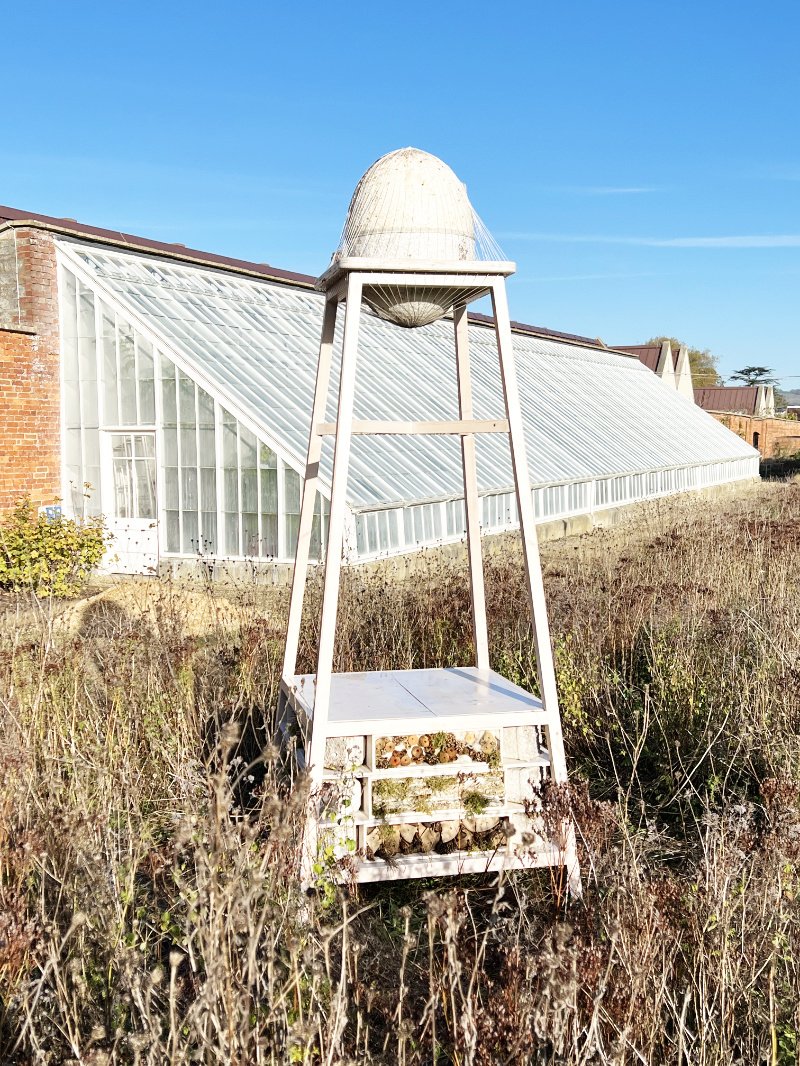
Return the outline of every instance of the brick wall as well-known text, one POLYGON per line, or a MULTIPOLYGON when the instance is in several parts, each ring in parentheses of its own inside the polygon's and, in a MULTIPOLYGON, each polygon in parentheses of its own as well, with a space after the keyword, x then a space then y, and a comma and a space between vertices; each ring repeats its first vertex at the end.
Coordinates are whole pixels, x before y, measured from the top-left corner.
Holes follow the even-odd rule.
POLYGON ((781 418, 758 418, 750 416, 733 414, 713 413, 715 418, 750 444, 758 448, 763 458, 775 458, 800 453, 800 420, 781 418))
POLYGON ((60 494, 60 430, 59 341, 56 258, 53 238, 47 231, 31 228, 12 228, 0 234, 0 513, 7 512, 26 493, 36 505, 52 503, 60 494))

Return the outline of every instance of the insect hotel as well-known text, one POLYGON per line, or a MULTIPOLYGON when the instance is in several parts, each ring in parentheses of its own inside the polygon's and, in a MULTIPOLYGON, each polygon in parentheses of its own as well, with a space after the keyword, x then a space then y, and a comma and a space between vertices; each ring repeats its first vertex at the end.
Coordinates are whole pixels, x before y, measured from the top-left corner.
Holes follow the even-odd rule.
POLYGON ((581 890, 571 824, 544 825, 538 796, 544 781, 565 782, 566 770, 504 280, 514 272, 473 210, 464 185, 440 159, 410 147, 383 156, 364 174, 353 195, 340 245, 318 285, 326 296, 304 482, 280 698, 298 740, 298 759, 311 775, 311 798, 303 861, 306 880, 321 862, 359 882, 548 866, 564 868, 572 893, 581 890), (453 435, 461 444, 475 661, 455 668, 334 673, 332 669, 342 557, 349 458, 353 435, 453 435), (481 546, 475 439, 481 434, 504 434, 510 449, 536 649, 541 699, 509 681, 490 668, 481 546), (354 420, 356 373, 364 304, 380 317, 414 330, 452 314, 454 347, 440 356, 452 362, 458 402, 451 419, 430 421, 354 420), (334 438, 333 472, 317 667, 315 674, 297 674, 296 664, 322 445, 326 437, 334 438), (467 305, 487 294, 492 300, 503 402, 493 418, 480 420, 473 412, 467 325, 467 305), (345 305, 335 422, 325 421, 339 307, 345 305))

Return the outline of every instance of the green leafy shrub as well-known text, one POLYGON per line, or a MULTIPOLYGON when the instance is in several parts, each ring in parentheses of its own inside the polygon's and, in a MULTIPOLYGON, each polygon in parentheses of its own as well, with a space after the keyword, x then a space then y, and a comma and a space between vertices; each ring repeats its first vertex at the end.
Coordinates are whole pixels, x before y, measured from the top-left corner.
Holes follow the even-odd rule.
POLYGON ((0 589, 29 589, 37 593, 63 597, 75 595, 103 556, 108 536, 101 517, 82 522, 62 517, 52 519, 36 512, 28 497, 20 502, 0 529, 0 589))

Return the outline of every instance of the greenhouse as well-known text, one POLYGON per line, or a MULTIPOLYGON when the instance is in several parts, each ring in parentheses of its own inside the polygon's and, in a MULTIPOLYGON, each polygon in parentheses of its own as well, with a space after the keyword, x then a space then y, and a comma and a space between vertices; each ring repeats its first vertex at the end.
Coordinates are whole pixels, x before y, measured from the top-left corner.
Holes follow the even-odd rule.
MULTIPOLYGON (((64 510, 77 515, 104 514, 115 537, 111 567, 141 573, 183 561, 292 561, 323 304, 310 281, 284 282, 62 236, 57 238, 62 356, 62 470, 64 510)), ((685 398, 669 389, 635 357, 608 350, 599 341, 558 337, 518 326, 514 333, 536 518, 545 521, 758 476, 758 453, 685 398)), ((345 556, 353 562, 461 539, 464 532, 460 450, 457 439, 388 437, 353 439, 345 556)), ((363 319, 356 418, 450 418, 458 406, 450 358, 453 324, 447 319, 407 331, 368 313, 363 319)), ((515 527, 516 513, 507 443, 501 434, 478 441, 483 531, 498 532, 515 527)), ((503 409, 492 324, 475 315, 470 325, 476 418, 495 418, 503 409)), ((324 549, 328 499, 320 494, 315 523, 314 554, 324 549)), ((332 455, 323 451, 321 484, 329 483, 332 455)))

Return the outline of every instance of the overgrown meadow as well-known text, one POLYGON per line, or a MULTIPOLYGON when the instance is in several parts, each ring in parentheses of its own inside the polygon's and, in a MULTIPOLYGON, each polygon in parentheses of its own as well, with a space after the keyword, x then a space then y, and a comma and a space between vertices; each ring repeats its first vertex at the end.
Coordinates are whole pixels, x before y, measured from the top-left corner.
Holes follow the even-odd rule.
MULTIPOLYGON (((312 897, 299 894, 295 843, 306 800, 302 785, 287 793, 272 729, 287 597, 244 582, 232 589, 137 582, 68 604, 6 595, 0 633, 0 1063, 103 1064, 507 1064, 794 1064, 800 1053, 800 483, 755 485, 714 503, 701 498, 652 506, 623 527, 544 546, 546 582, 572 784, 568 795, 550 796, 557 817, 568 803, 579 829, 584 899, 571 902, 547 871, 347 889, 327 879, 312 897)), ((433 555, 412 582, 399 583, 381 572, 349 574, 342 594, 339 669, 452 665, 471 658, 466 566, 433 555)), ((518 554, 510 547, 490 555, 487 578, 493 666, 521 684, 535 688, 535 666, 518 554)), ((303 667, 313 668, 315 588, 302 648, 303 667)))

